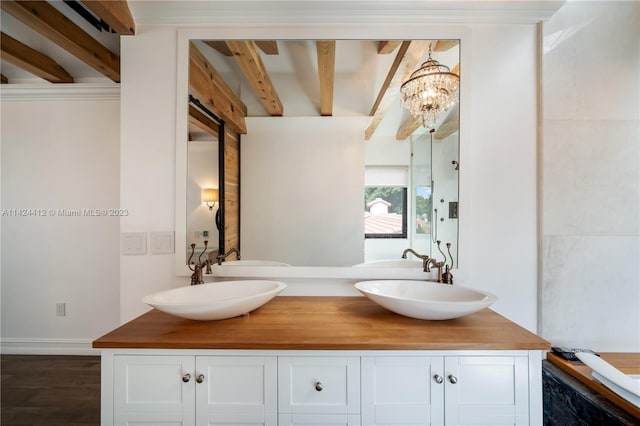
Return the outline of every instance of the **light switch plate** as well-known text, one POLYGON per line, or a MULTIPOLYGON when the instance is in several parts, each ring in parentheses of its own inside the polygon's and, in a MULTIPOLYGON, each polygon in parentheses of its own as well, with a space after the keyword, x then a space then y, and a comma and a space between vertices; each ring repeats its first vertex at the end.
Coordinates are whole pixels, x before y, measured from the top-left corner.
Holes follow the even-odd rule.
POLYGON ((121 235, 121 251, 123 255, 142 255, 146 254, 146 232, 123 232, 121 235))
POLYGON ((150 241, 149 248, 151 254, 174 254, 174 232, 170 231, 165 232, 149 232, 150 241))

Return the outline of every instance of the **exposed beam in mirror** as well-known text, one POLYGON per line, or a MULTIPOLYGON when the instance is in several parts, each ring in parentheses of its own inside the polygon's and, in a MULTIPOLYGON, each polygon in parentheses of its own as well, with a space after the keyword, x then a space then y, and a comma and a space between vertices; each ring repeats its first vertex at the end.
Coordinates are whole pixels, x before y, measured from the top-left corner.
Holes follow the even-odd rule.
POLYGON ((411 116, 409 116, 400 126, 396 134, 396 140, 404 140, 412 134, 421 124, 421 119, 411 116))
POLYGON ((189 104, 189 122, 209 134, 217 138, 218 136, 218 124, 201 111, 195 107, 189 104))
MULTIPOLYGON (((279 51, 277 41, 255 41, 256 45, 267 55, 278 55, 279 51)), ((233 56, 233 53, 227 45, 225 41, 219 40, 206 40, 203 42, 210 46, 225 56, 233 56)))
POLYGON ((2 0, 0 4, 1 9, 18 19, 26 25, 66 50, 104 75, 116 82, 120 82, 120 60, 119 56, 111 52, 52 6, 45 1, 14 1, 2 0))
POLYGON ((444 139, 449 136, 457 132, 459 128, 460 123, 459 122, 459 117, 455 116, 450 119, 442 124, 437 130, 434 134, 434 138, 439 140, 444 139))
POLYGON ((8 84, 8 80, 7 77, 1 74, 0 75, 0 84, 8 84))
POLYGON ((126 0, 84 0, 83 4, 90 10, 103 20, 120 35, 135 35, 135 23, 126 0))
POLYGON ((217 115, 225 121, 226 125, 230 127, 240 134, 246 134, 247 130, 245 120, 247 113, 247 107, 227 84, 214 67, 208 62, 206 58, 193 43, 190 43, 189 80, 190 89, 197 98, 217 115))
POLYGON ((335 55, 336 41, 322 41, 318 40, 316 45, 318 64, 318 70, 320 85, 320 114, 323 116, 331 116, 333 113, 333 98, 335 67, 335 55))
POLYGON ((433 49, 433 51, 446 51, 450 49, 459 45, 459 40, 439 40, 434 44, 433 49))
POLYGON ((266 110, 273 116, 282 116, 284 112, 282 104, 265 66, 258 52, 255 42, 249 41, 230 40, 226 42, 232 53, 266 110))
POLYGON ((0 44, 1 56, 2 59, 34 75, 52 83, 73 83, 74 79, 66 70, 51 58, 35 50, 2 32, 1 34, 0 44))
POLYGON ((396 76, 398 70, 404 59, 406 53, 410 45, 411 41, 404 41, 401 45, 399 50, 390 68, 374 103, 370 111, 369 115, 372 116, 376 114, 384 96, 385 96, 393 80, 396 76))
POLYGON ((365 139, 369 140, 381 122, 391 105, 398 99, 400 86, 408 77, 413 72, 429 45, 429 41, 420 40, 416 41, 403 42, 389 71, 372 109, 369 115, 373 115, 373 119, 365 131, 365 139))
POLYGON ((225 42, 226 41, 218 40, 204 40, 204 43, 211 47, 223 55, 231 57, 233 55, 231 51, 225 42))
POLYGON ((378 54, 389 54, 393 52, 396 48, 401 45, 402 41, 397 40, 399 41, 380 41, 378 45, 378 54))
POLYGON ((277 41, 262 40, 264 41, 255 41, 256 44, 265 54, 270 55, 278 55, 279 53, 277 42, 277 41))

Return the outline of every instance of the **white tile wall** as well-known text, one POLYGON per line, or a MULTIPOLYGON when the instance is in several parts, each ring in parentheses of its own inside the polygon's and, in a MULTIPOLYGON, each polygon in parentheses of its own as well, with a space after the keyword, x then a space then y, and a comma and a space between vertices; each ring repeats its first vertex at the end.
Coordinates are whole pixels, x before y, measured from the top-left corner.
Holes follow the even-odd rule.
POLYGON ((567 2, 543 27, 543 118, 542 199, 543 231, 541 334, 555 345, 593 348, 598 351, 640 351, 640 195, 639 102, 640 4, 636 2, 567 2))

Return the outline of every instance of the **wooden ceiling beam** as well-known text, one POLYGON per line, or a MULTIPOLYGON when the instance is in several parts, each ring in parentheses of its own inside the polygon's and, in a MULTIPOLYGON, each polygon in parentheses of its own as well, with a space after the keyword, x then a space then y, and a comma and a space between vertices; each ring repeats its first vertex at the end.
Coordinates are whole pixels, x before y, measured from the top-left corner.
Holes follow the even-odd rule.
POLYGON ((247 110, 246 106, 224 80, 217 71, 207 60, 194 44, 190 42, 190 51, 189 76, 190 92, 215 114, 225 121, 225 124, 238 133, 243 134, 247 133, 245 118, 247 114, 247 110))
POLYGON ((333 96, 334 88, 335 66, 335 56, 336 42, 332 40, 326 41, 317 40, 316 44, 319 80, 320 84, 320 114, 323 116, 331 116, 333 112, 333 96))
POLYGON ((135 23, 126 0, 83 0, 83 4, 90 10, 103 20, 120 35, 135 35, 135 23))
POLYGON ((114 54, 48 3, 44 1, 17 1, 1 0, 0 5, 1 9, 19 20, 29 27, 69 52, 104 75, 116 82, 120 82, 120 59, 118 55, 114 54))
POLYGON ((5 76, 1 74, 0 75, 0 84, 8 84, 8 78, 5 76))
POLYGON ((234 57, 267 111, 273 116, 282 116, 284 112, 280 99, 257 49, 256 43, 253 41, 230 40, 226 42, 232 52, 234 57))
POLYGON ((52 83, 73 83, 74 79, 66 70, 51 58, 39 52, 11 37, 2 32, 0 35, 0 57, 10 63, 34 75, 52 83))
POLYGON ((401 45, 402 41, 398 40, 394 40, 396 41, 380 41, 378 45, 378 54, 389 54, 391 53, 397 48, 401 45))
POLYGON ((365 139, 369 140, 381 122, 392 104, 398 100, 400 87, 403 82, 407 80, 410 75, 415 69, 429 45, 429 41, 424 41, 406 41, 402 42, 397 54, 370 112, 373 117, 369 125, 365 131, 365 139))
POLYGON ((219 135, 219 127, 217 123, 201 111, 195 107, 189 104, 189 122, 207 133, 217 138, 219 135))

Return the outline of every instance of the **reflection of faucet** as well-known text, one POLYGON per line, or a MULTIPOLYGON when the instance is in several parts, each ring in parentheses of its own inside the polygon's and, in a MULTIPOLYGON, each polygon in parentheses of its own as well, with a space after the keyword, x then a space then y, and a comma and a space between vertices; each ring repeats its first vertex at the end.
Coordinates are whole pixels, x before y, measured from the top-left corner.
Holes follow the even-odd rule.
POLYGON ((403 260, 407 258, 407 253, 411 253, 417 257, 423 260, 423 270, 426 272, 430 272, 428 264, 429 264, 430 259, 428 255, 422 255, 410 248, 408 248, 403 251, 402 256, 403 260))
POLYGON ((441 241, 437 239, 437 247, 440 252, 444 257, 444 261, 437 262, 434 258, 427 262, 425 271, 430 273, 430 265, 438 268, 437 282, 449 284, 453 284, 453 276, 450 270, 453 266, 454 262, 450 251, 451 243, 446 243, 447 248, 449 256, 451 260, 451 267, 447 264, 447 260, 446 256, 443 252, 440 247, 441 241), (443 274, 442 270, 443 266, 445 270, 443 274))
POLYGON ((204 250, 200 254, 198 258, 198 263, 191 263, 191 260, 194 254, 195 250, 196 244, 191 244, 192 252, 190 258, 189 256, 188 265, 189 269, 194 272, 191 276, 191 285, 202 284, 204 283, 202 272, 202 268, 206 266, 206 274, 211 274, 211 263, 208 258, 204 263, 201 260, 202 255, 206 252, 208 244, 208 240, 204 240, 204 250))
POLYGON ((237 254, 236 255, 236 259, 239 260, 241 259, 239 250, 235 248, 231 248, 228 252, 222 255, 218 255, 216 258, 219 266, 220 265, 221 265, 224 260, 233 253, 237 254))

